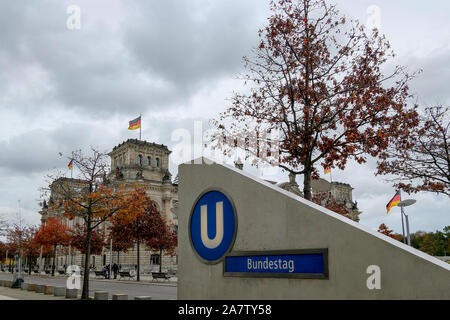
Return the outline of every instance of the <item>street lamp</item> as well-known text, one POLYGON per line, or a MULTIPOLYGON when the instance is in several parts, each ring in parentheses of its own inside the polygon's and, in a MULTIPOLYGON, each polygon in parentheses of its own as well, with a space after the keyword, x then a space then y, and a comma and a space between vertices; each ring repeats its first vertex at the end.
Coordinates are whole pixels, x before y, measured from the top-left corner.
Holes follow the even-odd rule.
POLYGON ((110 235, 110 256, 109 273, 109 279, 111 279, 112 269, 112 255, 113 245, 113 241, 112 232, 110 235))
POLYGON ((409 246, 411 246, 410 236, 409 223, 408 216, 404 211, 404 207, 406 207, 414 204, 417 201, 414 199, 407 199, 398 203, 398 206, 401 207, 401 214, 405 216, 406 227, 407 235, 407 241, 409 246))
POLYGON ((39 265, 39 275, 42 271, 42 254, 43 246, 41 243, 40 250, 39 265))
MULTIPOLYGON (((69 261, 69 265, 72 265, 72 261, 71 248, 71 240, 69 237, 69 245, 68 249, 69 261)), ((64 232, 70 237, 72 233, 73 232, 71 232, 67 230, 64 232)))

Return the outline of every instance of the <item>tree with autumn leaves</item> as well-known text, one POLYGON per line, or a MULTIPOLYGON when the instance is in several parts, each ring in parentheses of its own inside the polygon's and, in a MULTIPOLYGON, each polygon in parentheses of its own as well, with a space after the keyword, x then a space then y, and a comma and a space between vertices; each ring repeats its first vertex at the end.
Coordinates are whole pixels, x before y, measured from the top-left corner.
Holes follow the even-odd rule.
POLYGON ((420 124, 417 130, 411 132, 408 139, 396 139, 382 154, 382 160, 378 165, 378 174, 390 174, 391 176, 388 181, 393 182, 395 187, 403 190, 408 193, 415 193, 421 191, 432 192, 444 194, 450 197, 450 107, 436 106, 427 108, 424 113, 420 115, 420 124))
POLYGON ((15 224, 10 227, 6 233, 7 242, 2 246, 5 252, 1 253, 3 257, 7 250, 9 258, 13 258, 16 255, 27 259, 28 265, 28 272, 31 273, 33 262, 41 253, 41 244, 43 247, 43 254, 45 255, 51 252, 54 253, 54 250, 51 250, 53 243, 43 243, 44 238, 40 236, 40 232, 43 228, 38 228, 34 226, 26 226, 15 224))
MULTIPOLYGON (((86 250, 87 228, 83 225, 77 223, 70 233, 70 242, 71 246, 80 251, 80 253, 85 254, 86 250)), ((90 236, 90 254, 98 255, 102 253, 102 250, 105 245, 105 236, 103 231, 94 229, 90 236)))
POLYGON ((29 227, 15 224, 8 229, 6 234, 8 245, 7 247, 10 254, 13 253, 21 258, 25 256, 30 256, 33 254, 34 242, 33 244, 35 229, 34 227, 29 227))
POLYGON ((107 162, 107 154, 91 148, 92 155, 86 155, 80 150, 73 152, 70 158, 74 167, 79 173, 78 179, 68 179, 59 174, 49 177, 52 182, 50 188, 55 197, 52 201, 52 206, 48 209, 57 212, 63 212, 62 216, 71 220, 75 219, 83 221, 84 235, 84 245, 82 250, 85 256, 84 263, 84 270, 82 294, 81 299, 89 299, 89 258, 93 250, 91 247, 96 230, 116 213, 123 209, 127 203, 124 201, 126 193, 124 190, 115 190, 108 188, 104 182, 109 169, 107 162))
POLYGON ((36 237, 36 233, 38 229, 39 228, 35 227, 32 226, 27 228, 24 234, 24 241, 25 245, 23 251, 24 256, 27 258, 28 266, 28 274, 31 274, 33 264, 33 260, 40 256, 40 250, 41 246, 39 242, 37 241, 36 237))
POLYGON ((151 249, 156 249, 160 251, 161 258, 163 249, 172 254, 177 242, 176 234, 166 223, 164 219, 154 204, 143 189, 136 189, 130 193, 127 199, 127 206, 123 209, 111 219, 112 224, 110 228, 111 234, 114 240, 121 244, 128 244, 127 249, 131 248, 135 243, 137 251, 137 281, 140 281, 140 248, 143 243, 151 249))
POLYGON ((46 220, 37 231, 35 237, 36 241, 40 244, 53 247, 53 256, 52 269, 51 273, 53 277, 54 276, 56 260, 56 251, 58 245, 62 245, 67 246, 69 241, 69 234, 66 232, 71 230, 57 217, 51 217, 46 220))
POLYGON ((121 265, 120 264, 120 253, 123 252, 128 252, 129 250, 130 249, 134 247, 135 243, 135 241, 130 237, 121 233, 120 231, 114 231, 114 226, 113 222, 111 222, 112 224, 109 228, 109 232, 106 239, 105 243, 105 247, 109 250, 111 250, 110 246, 111 242, 111 236, 113 239, 112 251, 115 251, 117 254, 117 264, 121 265))
POLYGON ((242 77, 246 84, 252 83, 248 93, 234 93, 231 106, 213 123, 217 129, 212 145, 228 154, 237 146, 243 146, 247 152, 257 157, 256 161, 262 161, 261 153, 266 153, 263 160, 272 164, 277 164, 286 171, 304 177, 304 198, 312 200, 311 179, 318 178, 318 168, 327 167, 344 169, 349 160, 353 159, 360 163, 366 162, 368 156, 377 157, 395 140, 407 139, 419 123, 416 106, 408 106, 408 83, 412 77, 399 65, 388 74, 381 70, 394 56, 389 43, 377 30, 366 30, 357 21, 349 20, 340 14, 336 7, 324 0, 273 0, 270 6, 273 13, 268 20, 268 25, 259 32, 260 41, 250 58, 244 57, 247 72, 242 77), (279 152, 270 151, 275 147, 279 152))
POLYGON ((394 239, 399 240, 395 233, 394 235, 394 233, 393 230, 391 230, 383 223, 379 226, 378 231, 379 232, 385 235, 394 239))
MULTIPOLYGON (((433 256, 448 256, 450 253, 450 226, 445 226, 442 231, 438 230, 435 232, 431 232, 417 231, 410 235, 411 239, 411 246, 421 251, 433 256)), ((390 229, 383 223, 378 227, 378 232, 388 236, 401 242, 404 242, 404 237, 400 234, 395 233, 390 229)))
MULTIPOLYGON (((109 168, 107 162, 107 154, 91 148, 92 154, 86 157, 81 150, 72 153, 70 160, 79 173, 78 179, 67 179, 61 174, 49 177, 51 181, 50 190, 53 198, 49 202, 49 211, 59 213, 61 217, 82 222, 81 226, 76 226, 71 236, 71 243, 85 255, 83 285, 81 299, 88 299, 89 287, 89 258, 92 253, 98 253, 98 249, 104 245, 104 235, 98 230, 107 222, 119 219, 129 227, 130 232, 136 228, 144 228, 146 235, 153 235, 157 232, 153 226, 149 226, 148 221, 140 219, 146 214, 154 218, 154 211, 143 191, 127 191, 109 184, 106 178, 109 168)), ((144 237, 139 237, 138 245, 142 240, 147 241, 144 237)), ((127 243, 123 239, 120 244, 127 243)), ((160 247, 165 245, 160 243, 160 247)))

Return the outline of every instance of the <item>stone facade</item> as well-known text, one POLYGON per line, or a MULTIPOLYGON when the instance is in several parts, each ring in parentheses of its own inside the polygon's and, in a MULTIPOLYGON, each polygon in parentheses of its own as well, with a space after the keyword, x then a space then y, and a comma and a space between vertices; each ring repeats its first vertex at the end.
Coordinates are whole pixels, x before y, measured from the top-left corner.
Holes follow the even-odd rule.
POLYGON ((350 184, 338 182, 329 182, 324 179, 320 178, 316 180, 312 180, 312 192, 313 196, 322 194, 338 203, 343 205, 349 213, 349 218, 357 222, 359 221, 359 216, 361 213, 357 206, 357 202, 352 200, 352 193, 353 189, 350 184))
MULTIPOLYGON (((348 217, 353 220, 357 222, 359 221, 359 216, 362 212, 357 209, 357 202, 353 202, 352 197, 352 192, 353 188, 349 184, 337 182, 329 182, 324 179, 320 178, 316 180, 312 179, 311 185, 312 197, 321 195, 321 198, 324 198, 324 201, 331 200, 343 205, 347 210, 349 212, 348 217)), ((299 186, 295 180, 295 175, 291 174, 289 177, 289 182, 286 182, 278 184, 279 187, 292 193, 298 196, 303 197, 303 193, 300 191, 299 186)))
POLYGON ((165 217, 168 223, 177 226, 177 219, 171 209, 175 207, 178 200, 178 186, 172 183, 172 177, 168 169, 169 163, 169 156, 171 152, 166 146, 135 139, 130 139, 125 142, 115 147, 109 154, 111 158, 111 171, 106 178, 115 185, 123 185, 128 189, 139 187, 146 189, 149 196, 155 203, 158 209, 165 217))
MULTIPOLYGON (((113 188, 124 187, 129 190, 135 188, 144 188, 169 225, 177 229, 178 225, 178 217, 174 214, 178 201, 178 185, 172 182, 172 177, 168 168, 170 151, 166 146, 135 139, 130 139, 117 146, 108 154, 111 159, 111 170, 104 179, 104 182, 113 188)), ((59 202, 58 191, 62 186, 69 187, 76 192, 82 192, 84 181, 76 179, 60 178, 50 185, 51 194, 49 200, 49 205, 59 202)), ((150 251, 141 244, 140 255, 141 270, 158 269, 160 261, 159 252, 150 251)), ((127 252, 112 252, 112 263, 117 263, 124 267, 134 267, 137 263, 137 251, 136 248, 127 252)), ((72 261, 68 261, 67 248, 61 248, 57 260, 57 266, 73 263, 82 266, 84 261, 84 255, 72 251, 72 261)), ((104 265, 110 263, 110 251, 104 247, 102 255, 92 255, 90 264, 98 269, 104 265)), ((42 224, 48 217, 60 215, 57 211, 49 210, 46 202, 44 201, 42 210, 40 211, 42 224)), ((162 262, 164 269, 176 269, 177 257, 171 257, 163 255, 162 262)), ((66 224, 70 227, 83 222, 81 218, 70 221, 66 219, 66 224)), ((98 227, 103 229, 106 235, 108 232, 108 223, 104 223, 98 227)))
MULTIPOLYGON (((361 212, 357 207, 357 202, 352 200, 352 192, 353 188, 349 184, 337 182, 329 182, 324 179, 320 178, 311 180, 311 186, 312 196, 321 195, 324 200, 332 200, 339 204, 341 204, 346 208, 349 213, 347 217, 359 223, 359 216, 361 212)), ((289 177, 289 181, 277 184, 275 181, 264 180, 294 194, 303 198, 304 196, 300 189, 298 184, 296 181, 296 175, 290 172, 289 177)), ((235 167, 243 171, 243 164, 239 161, 235 162, 235 167)))

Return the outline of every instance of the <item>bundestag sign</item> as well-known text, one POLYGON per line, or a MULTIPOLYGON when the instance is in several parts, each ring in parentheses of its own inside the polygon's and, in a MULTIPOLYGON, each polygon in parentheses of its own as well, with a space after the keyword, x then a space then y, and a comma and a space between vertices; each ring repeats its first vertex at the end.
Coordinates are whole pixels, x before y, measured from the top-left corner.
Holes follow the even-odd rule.
POLYGON ((231 252, 237 233, 237 219, 236 210, 231 199, 219 190, 208 190, 203 192, 194 205, 190 219, 190 238, 192 247, 200 260, 208 264, 216 264, 223 261, 223 276, 252 277, 298 278, 319 279, 328 279, 328 249, 302 250, 231 252))
POLYGON ((257 177, 236 168, 213 162, 207 159, 198 159, 193 163, 182 164, 179 168, 179 215, 178 250, 179 256, 177 297, 181 300, 227 299, 259 300, 321 299, 450 299, 450 265, 338 214, 293 194, 257 177))
POLYGON ((328 279, 328 272, 327 249, 320 249, 318 250, 296 250, 274 251, 261 251, 235 252, 225 257, 224 270, 224 276, 257 277, 292 278, 315 279, 328 279))

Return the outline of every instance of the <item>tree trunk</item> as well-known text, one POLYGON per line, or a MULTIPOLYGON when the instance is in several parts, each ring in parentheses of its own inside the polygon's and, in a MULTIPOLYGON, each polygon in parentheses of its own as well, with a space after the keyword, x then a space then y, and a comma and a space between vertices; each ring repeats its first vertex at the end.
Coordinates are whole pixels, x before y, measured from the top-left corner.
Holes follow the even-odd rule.
POLYGON ((29 259, 29 270, 28 271, 29 275, 31 275, 31 271, 32 261, 31 262, 32 258, 30 254, 29 259))
POLYGON ((53 257, 52 270, 51 275, 54 276, 55 269, 56 263, 56 252, 57 244, 54 244, 54 252, 53 257))
POLYGON ((90 258, 90 247, 91 233, 92 233, 90 220, 89 219, 87 226, 87 234, 85 248, 85 256, 84 267, 83 286, 81 299, 84 300, 88 300, 89 298, 89 276, 90 270, 89 266, 90 258))
POLYGON ((311 177, 312 171, 310 167, 309 166, 305 166, 304 181, 304 189, 303 187, 304 198, 307 200, 312 201, 311 182, 311 177))
POLYGON ((162 270, 162 247, 160 247, 160 258, 159 271, 161 274, 162 270))
POLYGON ((137 281, 140 281, 140 241, 138 237, 137 242, 137 281))

